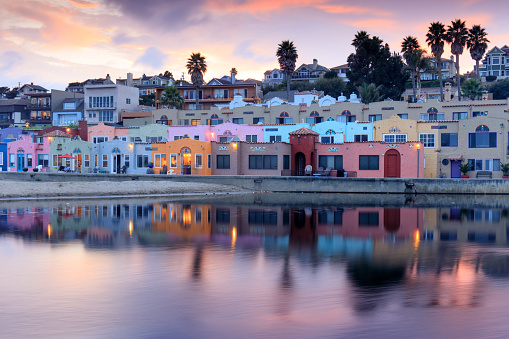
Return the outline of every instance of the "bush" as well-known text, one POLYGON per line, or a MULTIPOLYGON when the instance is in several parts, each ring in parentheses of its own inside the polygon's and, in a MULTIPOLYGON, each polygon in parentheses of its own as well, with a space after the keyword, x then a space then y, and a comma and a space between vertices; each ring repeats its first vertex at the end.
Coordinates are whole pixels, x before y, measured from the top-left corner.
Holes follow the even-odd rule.
POLYGON ((492 75, 488 75, 487 77, 486 75, 486 81, 489 82, 493 82, 497 80, 497 76, 492 75))

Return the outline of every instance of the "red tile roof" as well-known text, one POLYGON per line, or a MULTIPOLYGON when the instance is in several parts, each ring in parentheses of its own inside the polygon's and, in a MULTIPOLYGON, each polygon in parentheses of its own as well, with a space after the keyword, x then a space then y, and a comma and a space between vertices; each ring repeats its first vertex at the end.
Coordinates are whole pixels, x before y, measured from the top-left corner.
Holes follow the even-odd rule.
POLYGON ((299 129, 289 133, 289 135, 320 135, 320 134, 307 128, 301 128, 299 129))
POLYGON ((73 136, 69 134, 59 130, 54 130, 54 131, 47 133, 42 136, 47 137, 67 137, 71 138, 73 136))

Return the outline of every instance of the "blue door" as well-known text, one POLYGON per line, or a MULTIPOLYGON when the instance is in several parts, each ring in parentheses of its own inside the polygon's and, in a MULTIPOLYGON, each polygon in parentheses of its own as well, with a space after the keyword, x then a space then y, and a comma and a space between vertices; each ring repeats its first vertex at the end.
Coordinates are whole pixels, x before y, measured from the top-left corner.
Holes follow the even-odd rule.
POLYGON ((461 163, 461 161, 457 160, 452 160, 451 163, 451 178, 461 178, 461 173, 459 167, 459 166, 461 163))
POLYGON ((24 167, 25 167, 25 155, 23 154, 18 154, 17 157, 17 170, 18 172, 22 172, 24 167))

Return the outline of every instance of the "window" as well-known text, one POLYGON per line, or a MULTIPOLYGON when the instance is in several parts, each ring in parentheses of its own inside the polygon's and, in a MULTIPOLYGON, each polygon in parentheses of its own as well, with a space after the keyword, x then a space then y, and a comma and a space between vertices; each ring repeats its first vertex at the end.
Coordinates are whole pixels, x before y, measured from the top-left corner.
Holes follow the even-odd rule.
POLYGON ((329 168, 335 170, 342 170, 343 168, 343 156, 341 155, 319 155, 319 167, 325 168, 329 168))
POLYGON ((361 135, 354 135, 354 141, 357 142, 368 141, 368 135, 363 134, 361 135))
MULTIPOLYGON (((277 155, 264 155, 262 156, 261 157, 263 158, 263 169, 267 169, 276 170, 278 169, 278 159, 277 155)), ((257 156, 250 156, 250 169, 251 167, 251 157, 260 157, 260 156, 256 155, 257 156)), ((259 160, 258 159, 260 158, 257 158, 256 162, 258 165, 259 160)))
POLYGON ((425 148, 434 148, 435 146, 435 134, 431 133, 420 133, 419 136, 419 142, 420 140, 423 144, 425 148))
POLYGON ((329 210, 319 210, 318 213, 318 223, 320 224, 337 225, 342 225, 342 218, 343 210, 335 210, 337 211, 329 210))
POLYGON ((466 119, 468 117, 468 113, 466 112, 453 112, 453 120, 457 120, 466 119))
POLYGON ((159 168, 160 168, 165 165, 166 165, 166 154, 155 154, 154 156, 154 160, 155 162, 154 167, 159 168))
POLYGON ((207 119, 207 125, 215 126, 216 125, 221 124, 223 123, 223 119, 215 118, 211 119, 207 119))
POLYGON ((264 210, 249 210, 248 213, 248 224, 270 225, 277 225, 277 213, 276 211, 264 210))
POLYGON ((126 98, 126 104, 131 104, 131 99, 130 98, 126 98))
POLYGON ((3 164, 3 152, 0 152, 0 166, 4 165, 3 164))
POLYGON ((289 170, 290 168, 290 155, 283 155, 283 169, 285 170, 289 170))
POLYGON ((246 135, 246 142, 253 142, 253 143, 257 142, 257 135, 246 135))
POLYGON ((217 155, 217 169, 230 169, 230 155, 217 155))
POLYGON ((108 154, 107 156, 106 154, 102 156, 103 160, 102 163, 103 161, 102 167, 107 168, 108 166, 108 154))
POLYGON ((126 167, 130 167, 130 159, 129 155, 125 155, 124 158, 124 164, 126 167))
POLYGON ((9 154, 9 167, 15 167, 15 154, 9 154))
POLYGON ((232 121, 234 124, 243 124, 243 118, 233 118, 232 121))
POLYGON ((105 97, 89 97, 89 107, 87 108, 113 108, 114 106, 113 96, 107 96, 105 97))
POLYGON ((230 223, 230 211, 229 209, 217 208, 216 213, 216 222, 221 223, 230 223))
POLYGON ((109 137, 93 137, 93 143, 100 143, 109 141, 109 137))
POLYGON ((191 125, 193 126, 197 126, 200 125, 201 120, 199 119, 192 119, 191 121, 191 125))
POLYGON ((259 117, 257 118, 253 118, 253 124, 264 124, 264 119, 263 117, 259 117))
POLYGON ((208 167, 210 170, 211 166, 211 154, 208 154, 207 157, 208 167))
POLYGON ((224 143, 230 142, 233 138, 234 137, 219 137, 219 142, 224 143))
POLYGON ((32 154, 27 154, 27 167, 32 167, 33 161, 32 154))
POLYGON ((38 154, 38 157, 37 164, 45 168, 49 167, 49 155, 47 154, 38 154))
POLYGON ((104 110, 106 111, 99 111, 99 121, 106 122, 113 122, 113 111, 109 110, 104 110))
POLYGON ((281 135, 272 135, 274 136, 270 136, 269 139, 270 142, 275 142, 283 140, 281 139, 281 135))
POLYGON ((202 168, 202 154, 195 154, 195 168, 202 168))
POLYGON ((43 137, 36 136, 36 143, 43 143, 43 137))
POLYGON ((492 64, 500 64, 500 60, 499 56, 495 57, 494 55, 492 58, 492 64))
POLYGON ((488 171, 500 171, 500 159, 485 159, 485 170, 488 171))
POLYGON ((152 143, 159 142, 163 139, 162 138, 161 136, 155 137, 148 137, 147 135, 146 140, 147 143, 152 143))
POLYGON ((90 167, 90 156, 89 154, 85 154, 84 157, 84 167, 90 167))
POLYGON ((470 169, 473 171, 482 171, 482 167, 483 161, 482 159, 468 159, 468 164, 470 165, 470 169))
POLYGON ((336 121, 339 122, 347 123, 350 122, 355 122, 356 120, 356 115, 351 115, 347 114, 349 115, 337 115, 336 117, 336 121))
POLYGON ((383 138, 384 142, 388 143, 401 142, 406 142, 407 140, 407 134, 383 134, 383 138))
POLYGON ((293 117, 278 117, 275 119, 275 123, 278 124, 292 124, 293 122, 293 117))
POLYGON ((458 145, 458 134, 456 133, 442 133, 441 136, 441 146, 444 147, 457 147, 458 145))
POLYGON ((372 122, 382 120, 382 116, 381 114, 377 114, 375 115, 369 115, 369 121, 372 122))
POLYGON ((183 126, 188 126, 189 124, 189 119, 179 119, 178 121, 178 125, 183 126))
POLYGON ((178 140, 183 139, 183 136, 174 136, 174 141, 178 140))
POLYGON ((445 113, 421 113, 420 115, 420 119, 426 121, 436 121, 445 120, 445 113))
POLYGON ((177 154, 170 154, 170 168, 177 168, 177 154))
POLYGON ((306 123, 311 124, 315 124, 323 122, 323 117, 318 117, 319 116, 315 117, 306 117, 306 123))
POLYGON ((322 136, 321 139, 321 143, 334 143, 334 136, 322 136))
POLYGON ((497 146, 497 136, 495 132, 480 132, 478 133, 469 133, 469 148, 496 148, 497 146))
POLYGON ((139 168, 148 167, 149 157, 149 155, 137 155, 137 167, 139 168))
POLYGON ((359 226, 378 226, 379 224, 379 213, 377 212, 359 212, 359 226))
POLYGON ((377 155, 360 155, 359 158, 359 170, 379 170, 379 156, 377 155))

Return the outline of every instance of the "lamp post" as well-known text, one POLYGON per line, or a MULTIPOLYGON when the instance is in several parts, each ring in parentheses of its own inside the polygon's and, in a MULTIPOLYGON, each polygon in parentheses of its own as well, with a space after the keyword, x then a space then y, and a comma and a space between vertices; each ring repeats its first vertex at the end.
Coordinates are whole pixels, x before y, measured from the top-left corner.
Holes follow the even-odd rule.
POLYGON ((416 143, 417 153, 418 158, 417 161, 417 178, 419 178, 420 161, 420 143, 418 143, 417 145, 416 143))

